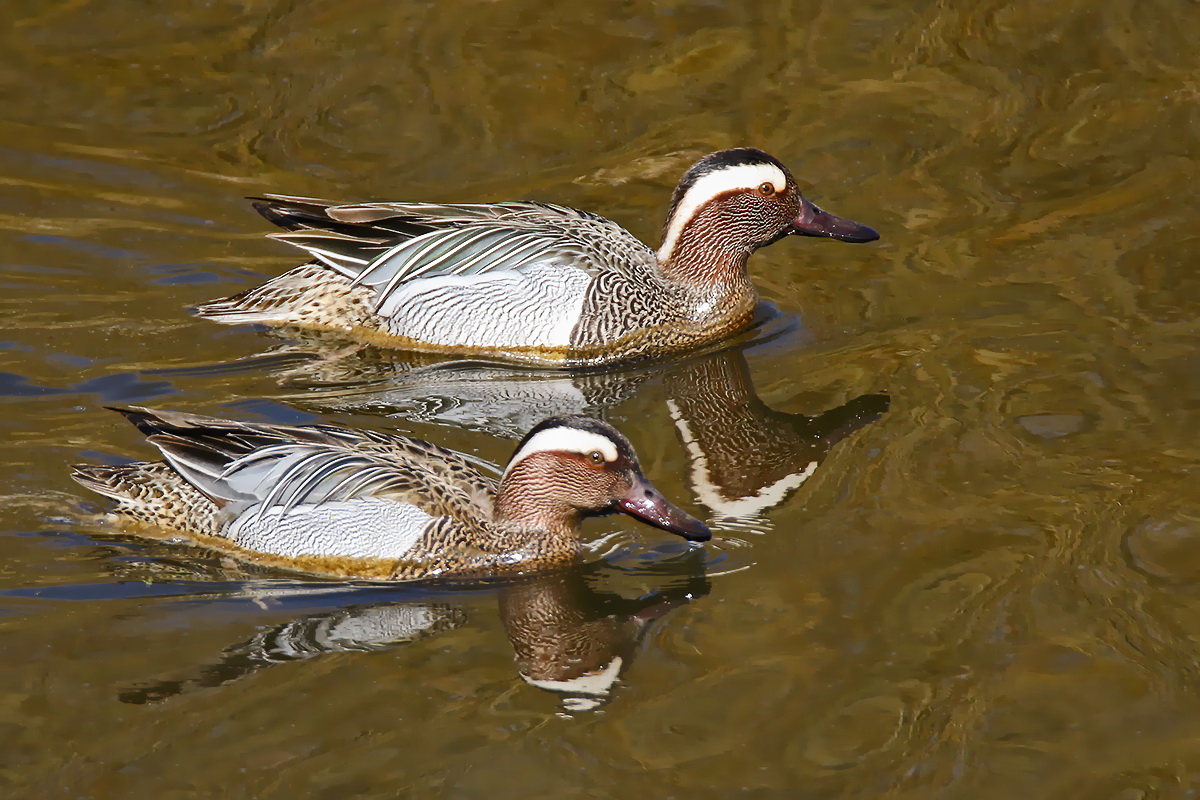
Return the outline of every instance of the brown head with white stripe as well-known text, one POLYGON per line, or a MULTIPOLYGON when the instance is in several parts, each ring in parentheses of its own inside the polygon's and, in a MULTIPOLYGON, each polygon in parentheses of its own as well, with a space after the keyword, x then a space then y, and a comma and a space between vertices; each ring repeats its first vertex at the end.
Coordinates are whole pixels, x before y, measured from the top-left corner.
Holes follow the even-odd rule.
POLYGON ((610 424, 586 416, 564 415, 546 419, 533 428, 518 445, 502 477, 496 503, 497 522, 511 522, 573 533, 584 516, 621 512, 654 526, 694 541, 707 541, 712 535, 704 524, 668 501, 646 478, 630 442, 610 424))
POLYGON ((744 277, 746 259, 755 250, 791 234, 829 238, 857 244, 877 240, 880 234, 869 227, 824 211, 802 196, 790 171, 775 158, 756 148, 738 148, 715 152, 701 158, 685 174, 676 188, 657 257, 665 272, 673 278, 701 286, 744 277))

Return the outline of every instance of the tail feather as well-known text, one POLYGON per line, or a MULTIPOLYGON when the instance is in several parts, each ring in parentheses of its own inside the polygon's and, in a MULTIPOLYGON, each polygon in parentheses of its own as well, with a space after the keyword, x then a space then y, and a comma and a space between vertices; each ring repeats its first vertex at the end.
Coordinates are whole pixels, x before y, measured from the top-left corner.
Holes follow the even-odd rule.
POLYGON ((326 210, 335 204, 329 201, 276 195, 270 195, 263 197, 250 197, 254 209, 272 224, 289 231, 310 230, 314 229, 327 230, 353 235, 362 231, 362 226, 338 222, 329 217, 326 210))
POLYGON ((374 314, 373 294, 369 288, 351 285, 351 280, 328 267, 317 263, 309 263, 297 267, 261 285, 230 296, 200 305, 194 311, 200 316, 228 324, 242 324, 293 325, 305 328, 344 330, 349 326, 373 329, 380 326, 374 314))
MULTIPOLYGON (((470 219, 472 206, 455 207, 432 204, 383 204, 339 205, 329 201, 272 194, 261 197, 251 197, 252 205, 258 213, 273 224, 290 231, 328 231, 355 237, 389 239, 394 243, 420 235, 441 226, 438 216, 459 208, 469 210, 451 214, 456 222, 461 222, 464 214, 470 219), (435 213, 420 213, 431 208, 435 213)), ((474 217, 495 217, 494 212, 474 211, 474 217)))
POLYGON ((136 406, 123 407, 111 406, 105 406, 106 410, 114 411, 122 415, 142 433, 147 436, 165 432, 179 427, 186 424, 196 424, 203 420, 203 417, 177 412, 162 412, 136 406))
POLYGON ((129 468, 135 465, 128 465, 116 467, 104 465, 73 465, 71 474, 71 478, 84 487, 104 496, 117 500, 124 500, 128 493, 123 487, 127 482, 125 478, 135 471, 129 468))
POLYGON ((118 466, 100 465, 78 465, 73 468, 71 477, 81 485, 101 495, 117 501, 116 511, 131 518, 154 526, 207 535, 221 535, 222 524, 218 517, 219 507, 197 490, 164 462, 137 462, 118 466))

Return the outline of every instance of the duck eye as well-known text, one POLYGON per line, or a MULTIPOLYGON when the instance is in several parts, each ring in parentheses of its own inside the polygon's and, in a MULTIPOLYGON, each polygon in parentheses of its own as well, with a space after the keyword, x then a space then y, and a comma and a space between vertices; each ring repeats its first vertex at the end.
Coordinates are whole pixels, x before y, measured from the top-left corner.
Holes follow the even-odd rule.
POLYGON ((775 192, 775 188, 773 184, 769 182, 765 182, 759 186, 758 189, 761 194, 765 196, 772 196, 775 192))
POLYGON ((598 465, 604 462, 604 457, 602 453, 598 451, 593 451, 588 454, 588 456, 593 463, 598 465))

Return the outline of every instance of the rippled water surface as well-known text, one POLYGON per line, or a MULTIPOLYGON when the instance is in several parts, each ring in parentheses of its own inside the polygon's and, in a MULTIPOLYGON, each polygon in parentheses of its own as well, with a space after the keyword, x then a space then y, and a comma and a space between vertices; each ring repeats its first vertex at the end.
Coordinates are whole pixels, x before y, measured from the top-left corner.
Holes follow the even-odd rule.
POLYGON ((1200 487, 1196 478, 1198 414, 1200 5, 1176 2, 832 3, 222 2, 201 4, 10 0, 0 41, 0 370, 3 521, 0 531, 0 790, 9 797, 541 797, 1184 798, 1200 793, 1200 487), (404 354, 339 349, 196 320, 187 307, 250 286, 298 262, 242 198, 267 191, 351 200, 548 200, 598 211, 654 242, 675 180, 698 154, 741 143, 762 147, 788 163, 816 203, 880 229, 876 245, 786 239, 752 258, 751 275, 774 310, 737 347, 655 366, 578 377, 406 362, 404 354), (105 505, 69 480, 69 465, 149 456, 140 435, 103 405, 140 404, 263 421, 326 421, 414 433, 501 462, 530 418, 553 409, 602 413, 628 433, 658 487, 713 523, 717 540, 700 550, 620 518, 588 522, 595 544, 580 569, 524 582, 474 587, 361 587, 251 570, 194 547, 146 541, 90 516, 105 505), (554 685, 581 663, 605 676, 588 687, 554 685))

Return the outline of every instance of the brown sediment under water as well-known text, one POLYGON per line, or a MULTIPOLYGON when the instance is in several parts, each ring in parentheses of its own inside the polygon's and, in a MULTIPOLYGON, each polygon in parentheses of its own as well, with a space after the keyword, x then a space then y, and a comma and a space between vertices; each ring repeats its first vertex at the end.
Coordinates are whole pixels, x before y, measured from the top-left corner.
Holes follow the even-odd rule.
POLYGON ((11 797, 538 797, 1185 798, 1200 792, 1200 356, 1200 209, 1200 5, 1180 2, 638 4, 217 2, 206 4, 10 0, 0 41, 0 430, 0 664, 0 794, 11 797), (299 262, 242 197, 269 192, 354 200, 547 200, 603 213, 655 245, 675 179, 704 151, 758 145, 787 163, 818 206, 878 228, 882 240, 865 246, 790 237, 753 256, 750 273, 767 304, 759 327, 728 349, 615 371, 563 376, 442 362, 213 324, 190 316, 187 307, 249 287, 299 262), (532 417, 561 410, 602 414, 629 435, 657 487, 713 524, 715 541, 698 549, 619 517, 588 521, 589 552, 580 569, 523 582, 476 587, 348 585, 250 569, 197 548, 146 540, 88 515, 107 506, 69 480, 69 465, 151 456, 142 436, 103 405, 137 404, 260 421, 320 421, 414 433, 499 463, 532 417))

